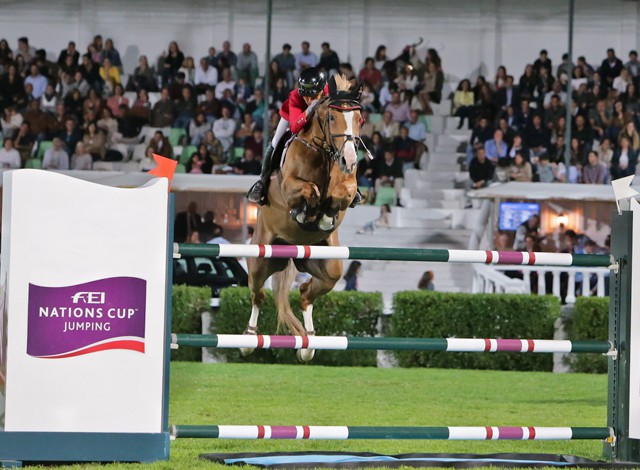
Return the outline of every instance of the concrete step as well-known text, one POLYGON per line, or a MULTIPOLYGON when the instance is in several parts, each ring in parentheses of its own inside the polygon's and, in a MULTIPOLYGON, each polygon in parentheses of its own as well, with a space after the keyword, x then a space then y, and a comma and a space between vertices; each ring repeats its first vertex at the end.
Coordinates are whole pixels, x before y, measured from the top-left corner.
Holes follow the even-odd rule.
POLYGON ((452 100, 448 99, 443 99, 439 104, 435 103, 429 103, 434 113, 434 116, 450 116, 452 103, 452 100))
POLYGON ((430 172, 434 171, 439 172, 443 171, 448 172, 458 172, 460 168, 459 164, 453 162, 449 162, 445 163, 436 162, 434 163, 429 163, 424 171, 430 172))
POLYGON ((431 200, 417 199, 409 198, 406 205, 405 203, 405 208, 418 209, 416 208, 439 209, 460 209, 464 207, 463 200, 431 200))

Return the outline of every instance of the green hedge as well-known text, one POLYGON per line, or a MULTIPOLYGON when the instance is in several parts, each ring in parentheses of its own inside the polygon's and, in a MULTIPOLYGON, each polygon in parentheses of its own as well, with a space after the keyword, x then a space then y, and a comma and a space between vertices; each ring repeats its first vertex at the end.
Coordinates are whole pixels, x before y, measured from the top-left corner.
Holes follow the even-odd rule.
MULTIPOLYGON (((174 285, 172 291, 172 333, 201 333, 201 314, 210 309, 211 289, 208 287, 193 287, 182 285, 174 285)), ((171 351, 171 360, 186 361, 201 361, 201 348, 184 347, 171 351)))
MULTIPOLYGON (((579 297, 574 306, 573 320, 569 329, 569 338, 573 340, 608 340, 609 312, 609 298, 587 297, 579 297)), ((571 362, 573 372, 599 373, 607 373, 607 357, 602 355, 594 354, 579 354, 572 357, 571 362)))
MULTIPOLYGON (((554 322, 560 315, 560 301, 551 296, 476 294, 447 293, 424 291, 398 292, 394 297, 394 314, 392 318, 392 335, 400 337, 444 338, 449 337, 553 339, 554 322)), ((407 367, 424 367, 551 371, 553 364, 551 354, 477 353, 456 353, 408 351, 395 353, 400 365, 407 367)))
MULTIPOLYGON (((375 336, 377 332, 377 321, 383 310, 382 294, 374 293, 334 291, 318 299, 314 304, 313 316, 316 333, 323 336, 345 335, 354 336, 375 336)), ((221 291, 220 310, 214 315, 212 332, 224 334, 241 334, 246 327, 251 311, 250 292, 248 288, 228 288, 221 291)), ((376 351, 316 351, 314 359, 309 363, 314 365, 357 366, 376 366, 376 351)), ((290 350, 256 350, 250 356, 242 357, 237 349, 221 349, 216 352, 231 362, 290 363, 297 362, 295 353, 290 350)), ((277 332, 277 317, 271 291, 267 290, 267 296, 259 317, 258 326, 260 334, 289 334, 289 332, 277 332)), ((301 318, 300 296, 298 291, 292 291, 290 297, 292 308, 301 318)))

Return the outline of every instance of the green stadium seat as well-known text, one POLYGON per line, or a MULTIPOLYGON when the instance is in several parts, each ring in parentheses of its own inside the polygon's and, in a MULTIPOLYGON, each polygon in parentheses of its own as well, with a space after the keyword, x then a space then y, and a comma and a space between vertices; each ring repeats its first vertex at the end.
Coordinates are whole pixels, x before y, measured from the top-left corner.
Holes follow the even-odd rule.
POLYGON ((371 113, 369 116, 369 122, 373 125, 374 125, 382 121, 382 114, 378 113, 371 113))
POLYGON ((53 147, 53 142, 51 141, 41 141, 39 144, 36 156, 36 158, 41 159, 43 158, 45 151, 53 147))
MULTIPOLYGON (((180 141, 183 136, 186 136, 186 130, 182 128, 171 128, 170 134, 169 136, 169 140, 173 148, 174 147, 180 145, 181 145, 180 141)), ((189 142, 184 142, 187 143, 189 142)))
POLYGON ((234 150, 234 157, 233 161, 237 161, 242 159, 244 155, 244 148, 242 147, 235 147, 234 150))
POLYGON ((36 158, 32 158, 27 160, 25 164, 25 168, 36 169, 41 169, 42 167, 42 160, 36 158))
POLYGON ((186 145, 183 149, 179 159, 179 163, 183 164, 183 165, 187 163, 192 155, 198 150, 196 146, 186 145))
POLYGON ((184 164, 178 163, 176 166, 175 174, 176 173, 186 173, 186 168, 184 164))
POLYGON ((396 204, 396 193, 394 187, 381 187, 376 193, 376 197, 374 205, 379 206, 386 204, 393 206, 396 204))
POLYGON ((425 127, 427 132, 430 132, 430 116, 428 115, 420 115, 419 120, 420 121, 424 123, 425 127))

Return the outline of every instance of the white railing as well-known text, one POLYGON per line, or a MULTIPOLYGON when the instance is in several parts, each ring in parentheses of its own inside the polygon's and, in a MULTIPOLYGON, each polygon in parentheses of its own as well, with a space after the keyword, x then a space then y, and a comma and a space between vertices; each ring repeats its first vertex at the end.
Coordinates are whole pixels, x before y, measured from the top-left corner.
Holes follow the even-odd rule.
POLYGON ((563 272, 567 277, 565 303, 574 304, 578 295, 587 297, 591 296, 604 297, 606 284, 610 270, 604 267, 550 267, 509 265, 474 265, 474 273, 472 287, 472 292, 477 293, 531 293, 531 283, 532 273, 537 273, 537 293, 544 294, 549 290, 553 295, 559 298, 561 297, 561 276, 563 272), (513 278, 504 274, 505 271, 516 271, 522 273, 523 279, 513 278), (595 292, 592 293, 591 284, 592 277, 595 279, 595 292), (582 281, 578 286, 576 290, 576 280, 582 281), (550 290, 547 286, 548 281, 550 282, 550 290))

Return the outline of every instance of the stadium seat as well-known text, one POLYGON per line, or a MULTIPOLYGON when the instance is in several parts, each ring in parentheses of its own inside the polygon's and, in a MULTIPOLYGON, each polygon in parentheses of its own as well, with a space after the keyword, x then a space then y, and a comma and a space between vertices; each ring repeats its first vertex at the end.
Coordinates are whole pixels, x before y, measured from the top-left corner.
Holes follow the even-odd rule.
POLYGON ((378 113, 370 113, 369 117, 369 121, 373 126, 382 120, 382 114, 378 113))
POLYGON ((36 158, 32 158, 27 160, 25 164, 25 168, 36 169, 41 169, 42 167, 42 161, 36 158))
POLYGON ((131 108, 135 102, 137 98, 137 93, 135 92, 125 92, 124 95, 128 100, 128 106, 131 108))
POLYGON ((242 159, 244 155, 244 148, 242 147, 235 147, 234 150, 234 156, 233 161, 238 161, 242 159))
POLYGON ((171 128, 170 134, 169 136, 169 140, 173 148, 174 147, 180 145, 181 145, 180 140, 183 136, 186 136, 186 130, 182 128, 171 128))
POLYGON ((380 206, 386 204, 393 206, 396 204, 396 193, 394 187, 381 187, 376 193, 375 205, 380 206))
POLYGON ((43 158, 45 151, 53 147, 53 142, 51 141, 41 141, 39 144, 36 156, 36 158, 41 159, 43 158))
POLYGON ((121 143, 117 143, 111 145, 110 149, 119 151, 123 156, 123 161, 128 161, 130 158, 130 146, 126 144, 121 143))
POLYGON ((180 163, 178 163, 176 167, 175 173, 186 173, 186 168, 184 164, 180 163))
POLYGON ((179 159, 179 163, 183 164, 183 165, 187 163, 193 153, 197 152, 197 147, 189 145, 185 146, 184 146, 181 154, 179 159))
POLYGON ((363 149, 359 149, 357 153, 357 158, 358 162, 365 158, 365 151, 363 149))
POLYGON ((423 122, 425 126, 427 132, 430 132, 430 117, 427 115, 420 115, 419 117, 419 121, 423 122))
POLYGON ((142 144, 138 144, 133 147, 133 151, 131 157, 131 159, 135 161, 139 161, 145 158, 145 152, 146 154, 147 145, 144 143, 140 143, 142 144))
POLYGON ((159 101, 161 97, 160 92, 149 92, 148 95, 149 101, 151 108, 159 101))

